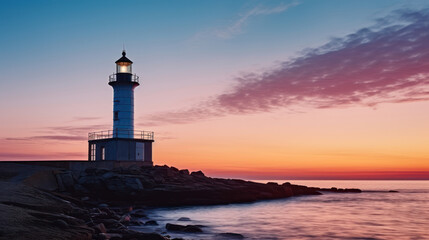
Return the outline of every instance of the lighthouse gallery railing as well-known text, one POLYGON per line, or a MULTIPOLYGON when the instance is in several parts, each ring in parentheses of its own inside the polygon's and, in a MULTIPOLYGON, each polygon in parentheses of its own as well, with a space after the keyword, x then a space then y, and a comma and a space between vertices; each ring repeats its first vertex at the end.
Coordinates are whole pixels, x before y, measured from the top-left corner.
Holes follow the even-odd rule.
POLYGON ((154 132, 148 131, 142 131, 132 130, 134 131, 128 130, 117 130, 115 131, 111 130, 108 130, 104 131, 94 132, 88 133, 88 140, 108 139, 109 138, 124 138, 135 139, 150 140, 154 140, 154 132))
MULTIPOLYGON (((136 75, 136 74, 132 74, 134 75, 131 75, 131 82, 134 82, 139 83, 139 76, 136 75)), ((117 81, 117 77, 116 74, 111 74, 109 77, 109 82, 115 82, 117 81)))

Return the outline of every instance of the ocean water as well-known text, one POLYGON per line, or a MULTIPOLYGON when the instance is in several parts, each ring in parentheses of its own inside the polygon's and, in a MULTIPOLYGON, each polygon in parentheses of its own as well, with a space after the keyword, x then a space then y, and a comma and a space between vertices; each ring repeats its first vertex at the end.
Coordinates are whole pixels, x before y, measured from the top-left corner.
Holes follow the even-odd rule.
MULTIPOLYGON (((317 187, 325 187, 358 188, 369 192, 357 193, 327 193, 317 196, 306 196, 277 200, 273 200, 244 204, 235 204, 219 206, 208 206, 152 209, 147 212, 150 218, 157 221, 160 225, 153 227, 140 227, 140 231, 156 231, 161 233, 165 232, 165 223, 204 225, 204 234, 183 234, 167 232, 170 236, 188 239, 218 239, 215 234, 228 232, 241 234, 247 239, 380 239, 429 239, 429 181, 288 181, 295 184, 317 187), (177 221, 181 217, 187 217, 192 220, 188 222, 177 221), (396 190, 400 192, 393 193, 388 190, 396 190)), ((276 181, 280 183, 285 181, 276 181)))

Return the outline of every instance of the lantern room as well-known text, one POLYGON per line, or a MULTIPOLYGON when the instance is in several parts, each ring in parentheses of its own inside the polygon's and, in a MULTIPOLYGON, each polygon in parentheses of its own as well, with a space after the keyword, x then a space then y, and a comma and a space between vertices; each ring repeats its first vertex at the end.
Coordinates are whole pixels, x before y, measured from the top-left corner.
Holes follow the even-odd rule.
POLYGON ((116 67, 116 72, 119 73, 127 73, 131 74, 132 72, 132 61, 126 57, 126 53, 124 50, 122 53, 122 57, 115 62, 117 66, 116 67))

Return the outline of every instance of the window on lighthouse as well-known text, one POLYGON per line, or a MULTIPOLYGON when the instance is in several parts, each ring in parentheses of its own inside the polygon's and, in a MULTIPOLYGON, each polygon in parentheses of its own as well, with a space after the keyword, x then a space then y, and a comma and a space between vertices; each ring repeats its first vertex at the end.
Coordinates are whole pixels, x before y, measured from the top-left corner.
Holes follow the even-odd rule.
POLYGON ((91 161, 95 161, 96 159, 96 144, 91 144, 90 151, 90 157, 91 161))
POLYGON ((117 63, 117 73, 131 73, 131 63, 125 62, 121 62, 117 63))

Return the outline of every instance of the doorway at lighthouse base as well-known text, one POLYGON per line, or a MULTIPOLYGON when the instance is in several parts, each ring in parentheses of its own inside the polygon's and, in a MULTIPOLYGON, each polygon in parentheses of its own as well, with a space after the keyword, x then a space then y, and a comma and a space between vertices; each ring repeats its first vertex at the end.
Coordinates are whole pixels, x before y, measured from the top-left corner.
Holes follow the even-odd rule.
POLYGON ((89 146, 88 159, 90 161, 101 161, 105 160, 128 161, 135 161, 146 162, 152 164, 152 146, 153 140, 131 139, 114 138, 105 139, 91 140, 88 141, 89 146))

